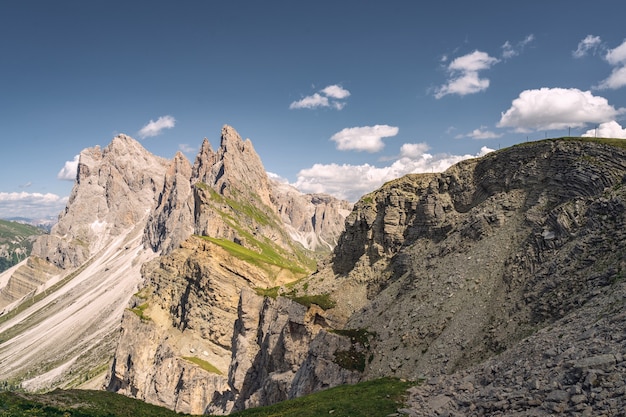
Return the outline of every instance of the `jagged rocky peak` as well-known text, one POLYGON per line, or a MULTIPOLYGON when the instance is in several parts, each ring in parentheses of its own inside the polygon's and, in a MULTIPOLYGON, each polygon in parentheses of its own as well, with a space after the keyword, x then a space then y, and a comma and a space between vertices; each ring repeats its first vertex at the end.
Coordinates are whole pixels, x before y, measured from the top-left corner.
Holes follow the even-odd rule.
POLYGON ((222 129, 220 146, 217 152, 213 152, 208 141, 204 141, 200 152, 194 165, 194 181, 202 182, 208 185, 221 194, 230 197, 238 197, 242 194, 251 198, 255 196, 266 206, 271 207, 270 195, 267 174, 259 157, 249 139, 243 140, 233 127, 226 125, 222 129))
POLYGON ((77 179, 65 210, 60 214, 58 222, 49 235, 38 240, 33 248, 33 254, 49 261, 62 268, 79 266, 93 254, 105 246, 111 236, 117 236, 125 230, 145 222, 148 214, 154 206, 156 194, 162 187, 167 161, 150 153, 135 140, 125 135, 117 135, 104 150, 98 146, 81 151, 78 167, 77 179))

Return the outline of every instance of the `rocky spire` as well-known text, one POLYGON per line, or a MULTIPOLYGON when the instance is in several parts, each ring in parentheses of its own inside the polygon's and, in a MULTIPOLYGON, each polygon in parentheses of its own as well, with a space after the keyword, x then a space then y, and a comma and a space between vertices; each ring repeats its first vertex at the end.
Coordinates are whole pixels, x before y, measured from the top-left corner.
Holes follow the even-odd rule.
POLYGON ((166 171, 163 189, 159 195, 156 209, 151 215, 146 227, 145 240, 155 251, 163 250, 167 252, 178 247, 180 243, 193 233, 193 203, 190 179, 192 175, 192 168, 186 157, 178 151, 166 171))

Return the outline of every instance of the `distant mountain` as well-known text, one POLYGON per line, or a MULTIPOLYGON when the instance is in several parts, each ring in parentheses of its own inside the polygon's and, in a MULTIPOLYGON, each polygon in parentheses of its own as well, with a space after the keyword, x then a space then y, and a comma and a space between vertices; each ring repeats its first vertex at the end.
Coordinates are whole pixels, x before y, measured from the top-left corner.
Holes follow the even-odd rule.
POLYGON ((59 220, 55 217, 37 218, 38 219, 33 218, 19 217, 10 217, 3 220, 10 221, 19 223, 26 224, 37 227, 46 231, 49 232, 54 225, 59 220))
POLYGON ((41 228, 13 221, 0 220, 0 272, 4 271, 9 268, 26 259, 30 255, 34 240, 39 236, 46 232, 41 228))

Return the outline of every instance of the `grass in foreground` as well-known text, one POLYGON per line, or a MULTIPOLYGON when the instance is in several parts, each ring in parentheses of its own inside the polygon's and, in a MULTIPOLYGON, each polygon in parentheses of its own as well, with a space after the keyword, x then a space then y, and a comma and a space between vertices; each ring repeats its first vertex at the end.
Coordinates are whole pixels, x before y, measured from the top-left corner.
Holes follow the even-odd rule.
POLYGON ((386 416, 395 412, 403 406, 407 389, 416 383, 406 382, 391 378, 384 378, 376 380, 364 382, 354 385, 345 385, 333 388, 303 397, 279 403, 271 406, 255 408, 232 414, 231 416, 242 417, 315 417, 320 416, 347 417, 375 417, 386 416))
MULTIPOLYGON (((238 417, 311 417, 332 415, 334 417, 373 417, 386 416, 395 412, 402 407, 407 388, 415 384, 390 378, 385 378, 352 385, 346 385, 333 388, 303 397, 270 406, 255 408, 232 414, 238 417)), ((30 394, 11 392, 0 392, 0 417, 171 417, 184 415, 167 409, 149 404, 117 394, 103 391, 71 390, 57 390, 44 394, 30 394)))

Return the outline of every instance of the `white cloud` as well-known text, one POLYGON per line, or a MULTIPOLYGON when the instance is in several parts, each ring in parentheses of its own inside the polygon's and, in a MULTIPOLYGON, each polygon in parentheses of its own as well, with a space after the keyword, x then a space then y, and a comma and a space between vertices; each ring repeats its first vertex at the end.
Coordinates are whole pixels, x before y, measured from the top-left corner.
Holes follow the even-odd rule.
POLYGON ((475 139, 493 139, 501 137, 502 135, 488 130, 484 125, 479 128, 475 129, 471 132, 463 135, 457 135, 456 138, 469 137, 475 139))
POLYGON ((311 96, 304 97, 304 98, 298 101, 295 101, 290 104, 290 109, 312 108, 319 107, 329 107, 329 101, 327 97, 322 96, 318 93, 316 93, 311 96))
POLYGON ((613 65, 626 64, 626 39, 622 44, 615 48, 608 51, 605 58, 609 64, 613 65))
POLYGON ((520 54, 526 45, 527 45, 534 40, 534 35, 530 34, 523 40, 514 45, 511 42, 507 41, 502 45, 502 58, 507 59, 511 58, 520 54))
POLYGON ((55 194, 49 193, 43 194, 39 193, 15 192, 12 193, 0 192, 0 218, 22 217, 35 218, 56 217, 65 207, 69 197, 61 197, 55 194))
POLYGON ((176 120, 170 114, 165 116, 159 117, 156 121, 150 120, 150 122, 143 127, 138 133, 138 136, 143 139, 149 137, 153 137, 161 134, 164 129, 170 129, 175 126, 176 120))
POLYGON ((416 158, 426 153, 430 148, 426 143, 408 143, 402 145, 400 149, 400 156, 404 158, 416 158))
POLYGON ((589 53, 595 54, 595 53, 601 44, 601 37, 592 35, 587 35, 584 39, 580 41, 578 45, 576 50, 572 52, 573 56, 576 58, 581 58, 585 56, 589 53))
POLYGON ((602 90, 605 89, 617 89, 626 85, 626 66, 622 66, 624 67, 615 68, 609 77, 601 82, 596 86, 594 88, 602 90))
POLYGON ((338 85, 331 85, 326 87, 320 91, 326 95, 326 96, 337 99, 342 99, 346 98, 350 96, 350 92, 347 90, 338 85))
POLYGON ((491 57, 486 53, 477 50, 469 54, 454 59, 448 66, 449 79, 447 83, 435 90, 435 97, 439 99, 449 94, 457 94, 461 96, 481 92, 488 88, 490 83, 489 79, 480 78, 478 72, 489 68, 500 61, 497 58, 491 57))
POLYGON ((582 91, 577 89, 549 88, 540 88, 542 89, 526 90, 521 93, 517 99, 513 100, 512 105, 501 117, 497 127, 511 127, 521 132, 528 132, 534 130, 545 130, 562 129, 570 127, 582 127, 588 123, 601 123, 614 119, 616 115, 623 113, 626 109, 616 110, 605 98, 593 95, 588 91, 582 91))
POLYGON ((601 123, 597 129, 592 129, 588 131, 581 136, 585 137, 594 137, 615 138, 626 139, 626 128, 623 128, 620 124, 615 121, 609 121, 611 122, 601 123))
POLYGON ((399 130, 397 127, 386 125, 369 126, 346 128, 333 135, 330 139, 337 143, 337 149, 342 150, 347 150, 366 151, 372 153, 380 151, 385 145, 381 138, 396 136, 399 130))
POLYGON ((72 161, 66 161, 63 168, 58 172, 57 177, 59 180, 74 181, 76 178, 79 161, 79 155, 75 155, 72 161))
POLYGON ((338 85, 330 85, 319 91, 300 100, 292 102, 289 107, 291 109, 311 109, 319 107, 328 107, 340 110, 344 108, 347 102, 340 101, 350 96, 351 92, 338 85))
POLYGON ((377 167, 367 164, 360 165, 338 164, 315 164, 310 168, 301 170, 298 174, 297 180, 293 185, 301 191, 307 193, 328 193, 338 198, 355 201, 362 196, 378 188, 386 182, 410 173, 420 173, 441 172, 459 161, 487 154, 493 150, 483 146, 478 155, 433 155, 423 152, 419 154, 418 149, 427 150, 427 144, 406 144, 402 146, 401 157, 388 166, 384 167, 377 167))

